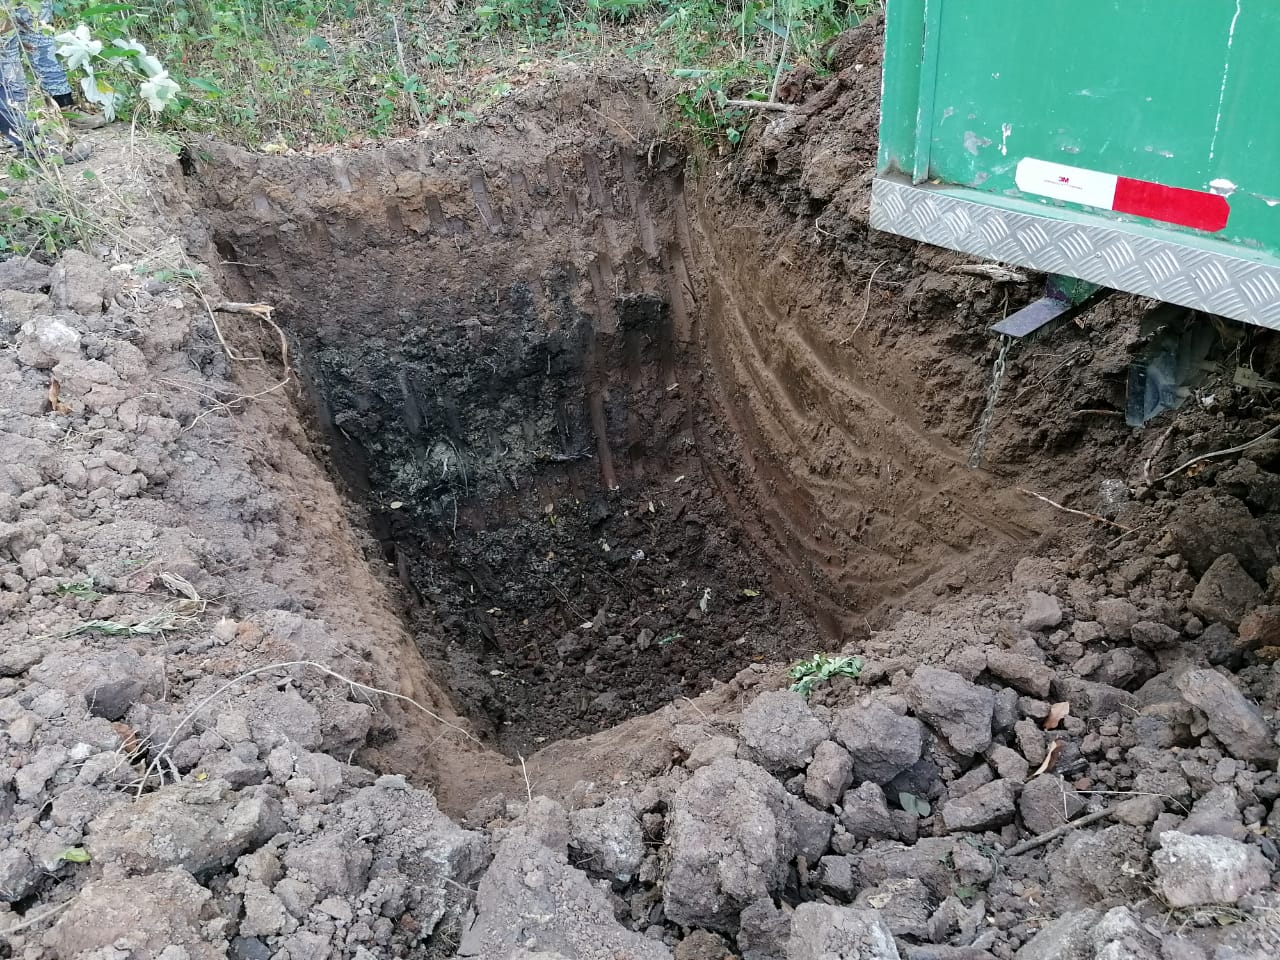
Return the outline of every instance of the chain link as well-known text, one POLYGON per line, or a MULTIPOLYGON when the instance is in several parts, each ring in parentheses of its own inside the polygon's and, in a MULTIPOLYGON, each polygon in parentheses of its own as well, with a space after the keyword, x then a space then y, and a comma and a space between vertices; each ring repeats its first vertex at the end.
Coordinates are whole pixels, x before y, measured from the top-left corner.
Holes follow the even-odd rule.
POLYGON ((988 392, 986 405, 980 418, 973 449, 968 460, 968 467, 975 469, 981 467, 984 450, 989 437, 1005 372, 1007 356, 1012 345, 1014 338, 1002 334, 993 367, 991 383, 988 392))

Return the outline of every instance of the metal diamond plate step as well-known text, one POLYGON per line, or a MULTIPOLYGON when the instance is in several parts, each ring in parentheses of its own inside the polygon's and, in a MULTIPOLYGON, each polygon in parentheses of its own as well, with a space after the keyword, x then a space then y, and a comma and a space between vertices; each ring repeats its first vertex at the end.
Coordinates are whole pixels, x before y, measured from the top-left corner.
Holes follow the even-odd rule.
POLYGON ((1199 248, 1160 237, 1146 236, 1106 222, 1082 223, 1004 209, 936 190, 880 177, 873 181, 870 224, 873 228, 991 259, 1050 273, 1062 274, 1273 329, 1280 329, 1280 264, 1254 261, 1225 252, 1199 248))

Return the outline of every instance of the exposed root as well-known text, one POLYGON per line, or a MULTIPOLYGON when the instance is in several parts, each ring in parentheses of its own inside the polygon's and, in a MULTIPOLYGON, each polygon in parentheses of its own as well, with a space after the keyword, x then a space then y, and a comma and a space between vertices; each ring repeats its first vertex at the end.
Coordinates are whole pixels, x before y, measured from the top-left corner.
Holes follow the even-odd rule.
POLYGON ((1260 443, 1275 436, 1280 433, 1280 423, 1256 438, 1239 445, 1211 452, 1195 457, 1152 481, 1153 485, 1164 481, 1186 470, 1196 464, 1216 458, 1243 452, 1260 443))
POLYGON ((285 375, 285 382, 291 379, 293 373, 290 363, 288 342, 285 334, 280 326, 273 320, 274 306, 263 303, 222 302, 212 309, 216 312, 244 314, 254 316, 270 325, 278 337, 281 354, 281 360, 285 375))
POLYGON ((1135 532, 1135 528, 1120 524, 1093 513, 1067 507, 1047 497, 1024 488, 1018 487, 1018 491, 1041 501, 1061 511, 1086 518, 1098 523, 1104 524, 1127 533, 1135 532))

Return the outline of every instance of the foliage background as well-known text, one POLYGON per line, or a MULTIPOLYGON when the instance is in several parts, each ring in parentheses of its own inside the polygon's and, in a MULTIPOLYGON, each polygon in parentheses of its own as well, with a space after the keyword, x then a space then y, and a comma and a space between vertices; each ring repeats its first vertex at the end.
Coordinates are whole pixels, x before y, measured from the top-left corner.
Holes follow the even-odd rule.
POLYGON ((707 136, 735 140, 745 116, 723 110, 726 97, 768 97, 777 66, 806 62, 821 71, 823 45, 880 3, 868 0, 447 0, 157 0, 128 3, 58 0, 54 8, 61 30, 83 21, 96 31, 142 39, 184 87, 180 110, 163 122, 251 145, 301 146, 409 134, 433 124, 468 122, 486 105, 564 61, 596 62, 622 56, 678 79, 683 87, 675 105, 681 114, 707 136))

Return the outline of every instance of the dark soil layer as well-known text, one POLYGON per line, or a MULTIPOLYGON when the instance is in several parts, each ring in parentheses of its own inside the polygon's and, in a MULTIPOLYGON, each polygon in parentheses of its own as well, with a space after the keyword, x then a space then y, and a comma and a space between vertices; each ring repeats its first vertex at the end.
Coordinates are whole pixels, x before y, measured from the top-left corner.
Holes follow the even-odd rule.
POLYGON ((416 150, 290 164, 249 174, 255 159, 224 156, 213 198, 218 248, 238 272, 243 296, 278 303, 315 401, 317 423, 332 444, 332 461, 367 512, 369 526, 401 583, 407 617, 426 656, 475 722, 511 751, 609 726, 732 675, 745 662, 804 656, 823 645, 771 565, 734 517, 734 437, 715 432, 697 349, 683 192, 683 159, 659 143, 643 153, 584 151, 559 130, 545 141, 498 142, 482 161, 416 150))

